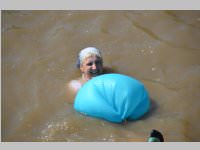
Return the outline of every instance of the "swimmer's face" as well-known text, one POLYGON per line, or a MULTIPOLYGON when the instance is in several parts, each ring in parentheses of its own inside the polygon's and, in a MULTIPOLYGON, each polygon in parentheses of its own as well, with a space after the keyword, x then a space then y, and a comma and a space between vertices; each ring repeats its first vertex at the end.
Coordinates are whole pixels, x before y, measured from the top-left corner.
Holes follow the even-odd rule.
POLYGON ((81 65, 80 64, 80 69, 83 74, 89 78, 91 78, 101 74, 103 71, 103 64, 102 59, 96 56, 90 56, 86 58, 85 59, 81 65))

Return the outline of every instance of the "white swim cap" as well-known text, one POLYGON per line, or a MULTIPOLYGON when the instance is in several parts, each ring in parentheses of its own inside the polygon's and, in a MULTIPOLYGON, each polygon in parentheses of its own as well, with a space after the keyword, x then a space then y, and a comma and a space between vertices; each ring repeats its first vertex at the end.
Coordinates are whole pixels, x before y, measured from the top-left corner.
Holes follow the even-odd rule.
POLYGON ((80 68, 80 64, 82 64, 83 60, 88 57, 94 55, 98 56, 98 57, 102 58, 100 50, 94 47, 89 47, 82 49, 79 54, 77 61, 77 67, 80 68))

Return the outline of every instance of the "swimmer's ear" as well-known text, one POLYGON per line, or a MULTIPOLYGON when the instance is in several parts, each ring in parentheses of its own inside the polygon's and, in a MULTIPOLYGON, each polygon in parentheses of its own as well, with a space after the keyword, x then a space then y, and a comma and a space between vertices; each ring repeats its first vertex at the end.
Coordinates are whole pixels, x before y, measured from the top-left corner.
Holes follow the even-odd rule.
POLYGON ((99 58, 101 59, 101 63, 103 66, 103 58, 99 58))
POLYGON ((78 69, 80 69, 83 74, 84 72, 83 67, 81 63, 80 65, 80 68, 78 69))

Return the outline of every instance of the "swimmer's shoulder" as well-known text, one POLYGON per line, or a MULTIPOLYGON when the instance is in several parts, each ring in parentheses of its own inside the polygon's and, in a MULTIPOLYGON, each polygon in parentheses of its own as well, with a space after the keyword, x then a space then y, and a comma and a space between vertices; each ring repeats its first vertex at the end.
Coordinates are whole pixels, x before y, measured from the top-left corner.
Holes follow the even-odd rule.
POLYGON ((78 80, 73 80, 69 81, 66 85, 66 94, 68 103, 74 104, 72 103, 74 103, 74 99, 78 91, 81 87, 82 85, 80 81, 78 80))
POLYGON ((81 79, 75 79, 77 80, 72 80, 68 83, 67 87, 68 87, 70 91, 72 91, 76 92, 81 88, 82 84, 80 80, 81 79))

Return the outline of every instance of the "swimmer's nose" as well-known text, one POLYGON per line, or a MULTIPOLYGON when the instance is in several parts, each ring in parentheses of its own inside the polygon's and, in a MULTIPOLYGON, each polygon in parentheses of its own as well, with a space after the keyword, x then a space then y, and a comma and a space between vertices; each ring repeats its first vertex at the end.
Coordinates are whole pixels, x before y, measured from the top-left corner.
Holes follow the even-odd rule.
POLYGON ((97 68, 96 64, 94 63, 93 62, 92 69, 94 70, 98 69, 97 68))

